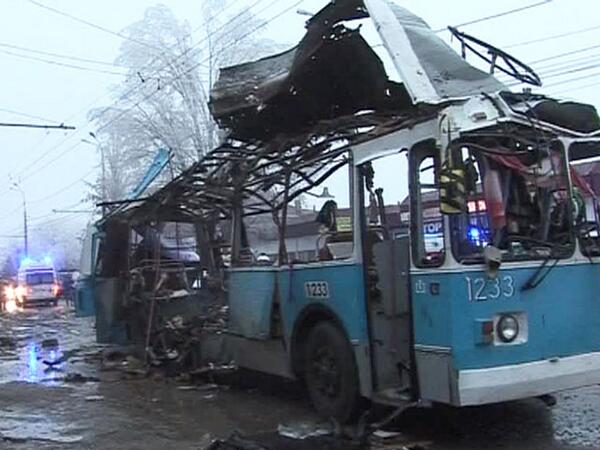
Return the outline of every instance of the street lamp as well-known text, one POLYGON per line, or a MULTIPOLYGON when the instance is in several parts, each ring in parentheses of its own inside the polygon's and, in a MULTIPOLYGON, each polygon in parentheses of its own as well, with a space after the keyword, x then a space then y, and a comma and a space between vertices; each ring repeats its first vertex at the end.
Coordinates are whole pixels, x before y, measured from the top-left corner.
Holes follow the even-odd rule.
POLYGON ((27 257, 29 253, 28 250, 28 229, 27 220, 26 201, 25 194, 21 186, 17 182, 13 182, 9 189, 20 192, 22 197, 23 211, 23 223, 24 235, 23 233, 24 241, 24 249, 25 257, 27 257))
POLYGON ((303 16, 313 17, 314 15, 315 14, 311 12, 304 9, 297 9, 296 13, 299 15, 305 15, 303 16))

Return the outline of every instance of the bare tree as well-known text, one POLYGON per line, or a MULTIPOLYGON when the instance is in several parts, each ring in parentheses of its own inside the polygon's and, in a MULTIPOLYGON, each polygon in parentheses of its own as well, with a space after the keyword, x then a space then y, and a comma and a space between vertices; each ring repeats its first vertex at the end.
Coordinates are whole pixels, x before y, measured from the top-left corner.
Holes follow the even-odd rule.
POLYGON ((47 255, 51 257, 56 268, 63 269, 67 268, 70 269, 78 268, 80 260, 82 240, 79 236, 81 235, 81 227, 79 223, 67 223, 63 222, 53 222, 44 224, 31 229, 31 235, 30 254, 34 259, 47 255))
MULTIPOLYGON (((117 101, 115 106, 90 111, 90 117, 97 126, 100 145, 104 152, 105 164, 104 188, 109 200, 121 199, 138 179, 159 147, 171 149, 173 170, 177 172, 188 166, 217 144, 218 134, 207 106, 210 88, 217 76, 219 68, 241 62, 249 58, 253 59, 276 49, 275 44, 260 37, 261 23, 249 9, 229 11, 232 1, 204 0, 200 9, 201 25, 192 32, 187 22, 180 22, 165 5, 149 7, 141 20, 130 25, 123 31, 132 39, 123 42, 116 64, 130 68, 126 82, 115 88, 117 101)), ((95 185, 96 195, 101 191, 102 179, 95 185)))

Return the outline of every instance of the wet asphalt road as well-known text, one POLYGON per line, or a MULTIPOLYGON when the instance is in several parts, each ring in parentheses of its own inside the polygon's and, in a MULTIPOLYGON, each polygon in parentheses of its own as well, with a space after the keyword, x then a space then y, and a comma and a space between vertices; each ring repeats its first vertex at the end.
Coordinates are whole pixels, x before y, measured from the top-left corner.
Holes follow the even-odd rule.
MULTIPOLYGON (((205 449, 214 438, 225 438, 235 430, 270 449, 339 449, 360 448, 350 442, 329 437, 305 441, 284 439, 275 432, 280 424, 313 423, 317 420, 300 385, 271 378, 241 375, 234 384, 195 387, 186 382, 155 376, 130 379, 122 371, 102 369, 100 354, 104 349, 94 342, 93 322, 89 319, 76 318, 62 306, 21 311, 17 314, 0 316, 0 449, 205 449), (68 355, 68 361, 55 366, 56 370, 49 370, 44 361, 58 361, 61 355, 68 355), (77 382, 74 373, 99 381, 77 382)), ((595 386, 557 395, 558 404, 551 409, 535 399, 477 408, 459 409, 442 408, 411 410, 402 415, 392 427, 402 432, 399 443, 372 447, 394 449, 411 448, 442 449, 581 449, 600 448, 600 387, 595 386)))

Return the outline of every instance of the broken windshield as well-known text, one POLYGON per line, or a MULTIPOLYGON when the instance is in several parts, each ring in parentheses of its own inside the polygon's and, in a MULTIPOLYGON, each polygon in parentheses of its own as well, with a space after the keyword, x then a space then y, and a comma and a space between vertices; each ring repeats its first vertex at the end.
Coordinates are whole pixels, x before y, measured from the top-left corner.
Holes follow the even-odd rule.
POLYGON ((464 173, 464 185, 465 207, 462 212, 451 216, 451 235, 453 252, 458 261, 464 263, 481 261, 485 246, 492 245, 502 250, 504 260, 521 260, 554 257, 559 258, 569 256, 573 250, 572 205, 563 147, 559 141, 536 144, 505 142, 501 137, 471 142, 460 143, 453 146, 451 164, 464 173))

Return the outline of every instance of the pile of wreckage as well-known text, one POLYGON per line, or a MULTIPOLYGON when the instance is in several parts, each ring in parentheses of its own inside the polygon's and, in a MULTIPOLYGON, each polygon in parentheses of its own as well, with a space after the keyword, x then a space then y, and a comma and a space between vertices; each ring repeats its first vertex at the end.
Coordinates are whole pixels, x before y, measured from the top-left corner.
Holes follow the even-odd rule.
POLYGON ((207 361, 229 365, 225 340, 218 338, 226 330, 228 307, 225 302, 224 269, 232 265, 244 265, 243 255, 236 261, 226 236, 231 234, 231 215, 236 205, 243 205, 243 216, 269 215, 276 229, 283 230, 288 220, 284 206, 320 183, 348 161, 348 146, 386 134, 400 127, 410 127, 435 113, 435 108, 414 105, 404 84, 390 80, 381 59, 359 31, 343 25, 344 20, 366 19, 370 15, 361 0, 330 3, 307 23, 307 33, 299 45, 288 51, 253 62, 223 69, 211 93, 210 108, 215 120, 229 132, 222 144, 162 188, 148 197, 105 205, 113 209, 96 225, 102 237, 99 245, 95 291, 98 339, 105 342, 136 343, 147 363, 170 366, 177 370, 194 370, 207 361))

